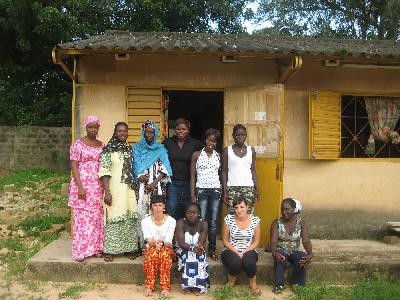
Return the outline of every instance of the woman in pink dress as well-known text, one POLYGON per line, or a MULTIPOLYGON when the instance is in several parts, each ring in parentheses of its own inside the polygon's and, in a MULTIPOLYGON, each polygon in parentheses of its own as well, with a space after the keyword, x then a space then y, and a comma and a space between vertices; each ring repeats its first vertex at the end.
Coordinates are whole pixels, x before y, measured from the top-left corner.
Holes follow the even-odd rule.
POLYGON ((88 116, 84 121, 86 128, 87 135, 82 138, 77 140, 70 148, 70 158, 73 177, 70 184, 69 197, 68 205, 73 209, 73 232, 72 255, 74 260, 81 262, 86 258, 92 256, 101 257, 103 250, 104 231, 103 230, 103 209, 102 205, 103 191, 98 175, 99 167, 99 161, 102 153, 103 143, 97 139, 100 125, 99 119, 95 116, 88 116))

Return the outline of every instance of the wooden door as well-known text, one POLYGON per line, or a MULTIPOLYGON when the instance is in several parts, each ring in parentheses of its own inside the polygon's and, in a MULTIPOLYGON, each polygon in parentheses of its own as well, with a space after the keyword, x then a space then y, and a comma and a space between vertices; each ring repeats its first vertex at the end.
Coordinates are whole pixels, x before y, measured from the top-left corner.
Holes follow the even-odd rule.
POLYGON ((256 169, 260 192, 260 198, 255 210, 255 214, 261 218, 261 246, 265 246, 269 242, 270 232, 270 225, 275 218, 279 217, 280 209, 280 203, 282 199, 283 159, 282 121, 283 119, 283 85, 271 85, 261 89, 249 87, 241 88, 226 88, 224 98, 224 145, 225 147, 233 143, 232 130, 235 124, 242 123, 247 129, 247 143, 255 147, 257 155, 256 164, 256 169))

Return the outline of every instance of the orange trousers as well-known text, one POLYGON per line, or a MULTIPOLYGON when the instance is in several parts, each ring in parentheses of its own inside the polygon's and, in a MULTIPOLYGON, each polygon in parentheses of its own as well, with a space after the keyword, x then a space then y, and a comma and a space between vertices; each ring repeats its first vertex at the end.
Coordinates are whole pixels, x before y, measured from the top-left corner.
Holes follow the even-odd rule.
POLYGON ((144 287, 149 289, 154 290, 155 286, 156 277, 159 270, 160 276, 160 288, 163 290, 170 290, 170 273, 172 262, 173 250, 169 247, 164 246, 159 248, 153 247, 149 247, 144 250, 144 262, 145 282, 144 287))

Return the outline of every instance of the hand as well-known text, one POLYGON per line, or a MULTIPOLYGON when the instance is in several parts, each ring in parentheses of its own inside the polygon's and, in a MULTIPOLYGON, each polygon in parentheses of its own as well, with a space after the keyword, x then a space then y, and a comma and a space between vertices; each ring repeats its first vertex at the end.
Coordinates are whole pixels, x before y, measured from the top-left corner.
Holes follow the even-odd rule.
POLYGON ((156 248, 160 248, 165 244, 161 241, 157 241, 156 240, 155 245, 156 248))
POLYGON ((313 257, 313 255, 311 254, 307 254, 307 255, 301 258, 299 262, 299 264, 301 267, 305 267, 305 268, 310 264, 313 257))
POLYGON ((243 258, 243 254, 245 253, 241 252, 238 252, 237 250, 236 254, 240 257, 241 260, 243 258))
POLYGON ((108 191, 106 191, 104 195, 104 200, 105 204, 106 204, 110 206, 112 205, 112 194, 108 191))
POLYGON ((197 198, 194 194, 192 197, 191 195, 191 203, 197 203, 197 198))
POLYGON ((142 175, 137 179, 142 183, 144 183, 148 181, 149 177, 148 175, 142 175))
POLYGON ((84 200, 86 197, 85 188, 84 190, 83 186, 78 186, 78 199, 84 200))
POLYGON ((194 252, 198 255, 202 254, 204 253, 204 249, 203 245, 199 244, 197 244, 194 249, 194 252))
POLYGON ((254 191, 254 201, 257 202, 259 201, 259 192, 258 188, 255 188, 254 191))
POLYGON ((284 262, 286 260, 285 256, 278 252, 273 252, 272 255, 278 263, 279 262, 284 262))
POLYGON ((152 191, 156 188, 157 184, 154 182, 151 183, 147 185, 146 185, 145 189, 147 193, 153 192, 152 191))
POLYGON ((156 246, 156 242, 152 239, 147 239, 146 242, 149 247, 151 247, 156 246))

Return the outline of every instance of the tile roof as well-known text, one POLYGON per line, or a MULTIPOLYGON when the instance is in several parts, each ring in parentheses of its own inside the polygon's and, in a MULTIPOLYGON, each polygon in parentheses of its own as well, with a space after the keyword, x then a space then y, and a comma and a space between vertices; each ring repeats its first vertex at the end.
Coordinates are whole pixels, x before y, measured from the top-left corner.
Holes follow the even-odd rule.
POLYGON ((57 49, 70 50, 84 50, 133 51, 186 51, 198 53, 211 52, 224 52, 233 54, 248 53, 287 54, 301 54, 335 56, 342 56, 365 57, 400 58, 400 42, 391 40, 361 40, 303 37, 272 36, 259 34, 255 35, 241 34, 236 35, 228 34, 188 33, 164 32, 138 32, 116 31, 107 31, 103 34, 89 37, 83 40, 78 40, 57 45, 57 49))

